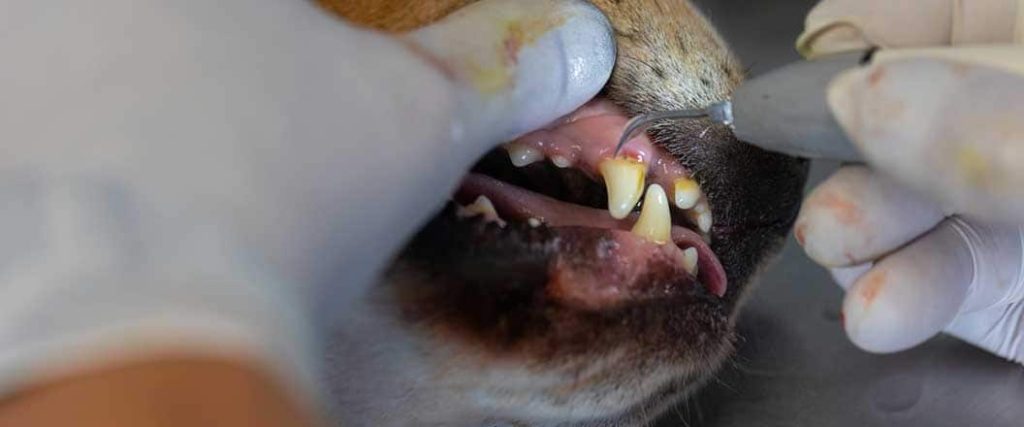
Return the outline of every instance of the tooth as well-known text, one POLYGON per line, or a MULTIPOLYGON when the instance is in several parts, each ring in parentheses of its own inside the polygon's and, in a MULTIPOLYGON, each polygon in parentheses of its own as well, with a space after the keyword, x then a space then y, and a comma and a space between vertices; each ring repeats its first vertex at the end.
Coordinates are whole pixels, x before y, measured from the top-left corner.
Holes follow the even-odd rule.
POLYGON ((640 215, 632 230, 632 232, 658 244, 663 244, 669 242, 671 237, 671 217, 669 205, 666 194, 661 186, 657 184, 653 184, 648 187, 640 215))
POLYGON ((705 211, 698 214, 697 223, 698 227, 702 232, 707 233, 709 232, 712 226, 713 219, 711 214, 709 211, 705 211))
POLYGON ((523 167, 543 159, 544 157, 543 153, 539 150, 525 145, 514 143, 506 144, 506 150, 508 151, 510 159, 513 165, 517 167, 523 167))
POLYGON ((557 155, 551 157, 552 163, 559 168, 566 168, 572 165, 572 162, 567 158, 563 156, 557 155))
POLYGON ((695 224, 701 232, 708 233, 713 225, 713 219, 708 202, 705 200, 701 200, 691 209, 686 211, 686 214, 691 223, 695 224))
POLYGON ((486 196, 481 195, 471 204, 467 206, 459 206, 456 213, 457 217, 462 218, 468 218, 482 215, 485 221, 490 222, 494 222, 503 227, 507 224, 500 218, 492 202, 486 196))
POLYGON ((682 260, 684 269, 691 275, 696 276, 698 267, 698 254, 696 249, 691 247, 683 250, 682 255, 683 255, 682 260))
POLYGON ((692 209, 698 213, 710 212, 710 208, 708 202, 705 200, 700 200, 692 209))
POLYGON ((631 212, 638 202, 643 191, 646 172, 646 165, 638 161, 620 157, 607 159, 600 163, 599 169, 606 184, 608 196, 608 207, 612 217, 619 219, 623 219, 631 212))
POLYGON ((538 227, 543 223, 537 218, 530 217, 527 222, 530 226, 534 228, 538 227))
POLYGON ((712 216, 710 212, 703 212, 699 214, 698 221, 698 226, 701 231, 705 233, 709 232, 713 224, 712 216))
POLYGON ((684 210, 692 208, 696 205, 701 195, 700 189, 696 181, 689 178, 684 177, 675 180, 674 185, 674 202, 677 207, 684 210))

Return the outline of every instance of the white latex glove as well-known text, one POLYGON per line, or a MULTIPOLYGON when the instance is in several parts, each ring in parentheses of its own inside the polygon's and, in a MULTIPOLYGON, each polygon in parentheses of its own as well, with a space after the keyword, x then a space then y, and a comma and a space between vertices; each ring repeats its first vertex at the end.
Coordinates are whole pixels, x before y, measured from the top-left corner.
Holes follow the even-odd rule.
POLYGON ((45 2, 4 2, 0 16, 0 147, 0 378, 0 392, 88 366, 160 351, 221 352, 260 358, 287 384, 308 397, 317 393, 316 345, 309 312, 314 301, 324 310, 314 323, 323 326, 332 301, 360 294, 409 235, 440 207, 470 163, 494 145, 552 121, 590 99, 604 86, 615 58, 609 23, 596 9, 581 0, 484 1, 464 9, 440 23, 400 39, 348 27, 306 1, 254 0, 111 0, 99 3, 62 0, 45 2))
POLYGON ((882 47, 869 66, 839 75, 830 85, 829 102, 838 121, 861 150, 870 167, 846 166, 808 196, 796 225, 797 238, 811 258, 832 269, 836 280, 848 290, 843 306, 845 331, 856 345, 873 352, 893 352, 915 346, 943 330, 1008 359, 1024 363, 1024 230, 1015 225, 1024 219, 1024 73, 1024 49, 1019 45, 1024 5, 1016 1, 945 1, 893 2, 882 0, 825 0, 811 12, 797 47, 808 57, 873 46, 882 47))

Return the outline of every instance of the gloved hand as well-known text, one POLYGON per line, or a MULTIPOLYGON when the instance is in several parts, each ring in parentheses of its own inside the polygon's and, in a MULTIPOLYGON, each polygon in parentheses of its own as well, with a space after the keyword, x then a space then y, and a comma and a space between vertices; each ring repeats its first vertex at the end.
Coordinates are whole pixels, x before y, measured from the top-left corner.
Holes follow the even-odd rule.
POLYGON ((796 237, 811 258, 832 269, 834 277, 848 291, 843 306, 845 331, 856 345, 873 352, 892 352, 915 346, 942 330, 1013 361, 1024 362, 1024 230, 1015 224, 1024 223, 1024 124, 1024 49, 1020 45, 1024 29, 1017 26, 1024 14, 1017 2, 954 2, 934 0, 909 3, 880 0, 824 0, 810 13, 797 46, 805 56, 813 57, 842 51, 881 47, 869 66, 842 74, 829 85, 829 103, 839 123, 858 146, 870 167, 846 166, 820 186, 806 200, 796 226, 796 237))
POLYGON ((269 0, 113 0, 100 5, 64 0, 55 2, 13 2, 0 15, 0 46, 5 66, 0 68, 0 140, 5 148, 0 156, 0 365, 0 394, 24 382, 98 363, 160 351, 225 352, 259 358, 297 390, 316 392, 316 348, 309 315, 312 302, 327 304, 362 293, 394 252, 443 202, 470 164, 492 146, 567 114, 596 94, 610 75, 615 53, 609 24, 595 8, 580 0, 482 1, 434 25, 398 39, 344 25, 309 2, 269 0))

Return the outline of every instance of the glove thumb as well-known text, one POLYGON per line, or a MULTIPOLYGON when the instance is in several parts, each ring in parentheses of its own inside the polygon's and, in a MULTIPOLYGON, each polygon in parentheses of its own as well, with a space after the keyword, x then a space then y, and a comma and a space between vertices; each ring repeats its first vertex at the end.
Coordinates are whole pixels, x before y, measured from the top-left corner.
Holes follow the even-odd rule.
POLYGON ((531 0, 517 1, 485 0, 463 8, 439 22, 406 35, 415 49, 432 58, 450 78, 456 81, 457 100, 453 137, 458 149, 479 154, 499 143, 541 127, 572 111, 597 94, 609 78, 615 59, 615 46, 611 27, 604 15, 589 3, 577 0, 531 0))

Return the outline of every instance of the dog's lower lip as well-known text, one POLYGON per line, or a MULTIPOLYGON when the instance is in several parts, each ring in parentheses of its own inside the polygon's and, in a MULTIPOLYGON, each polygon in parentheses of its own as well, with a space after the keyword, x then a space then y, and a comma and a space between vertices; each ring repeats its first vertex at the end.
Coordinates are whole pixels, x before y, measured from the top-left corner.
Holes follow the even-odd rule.
MULTIPOLYGON (((665 265, 664 260, 650 260, 643 257, 670 258, 684 248, 694 248, 698 255, 698 281, 712 294, 723 297, 727 288, 726 275, 722 266, 710 248, 697 233, 683 227, 672 226, 672 239, 675 244, 659 245, 649 243, 629 232, 634 218, 619 220, 611 218, 606 211, 559 201, 480 174, 468 174, 456 195, 456 201, 467 202, 481 195, 487 196, 506 220, 525 222, 528 218, 541 218, 547 226, 580 229, 589 229, 596 233, 603 230, 603 244, 616 248, 616 257, 610 257, 606 260, 588 260, 584 262, 573 262, 574 267, 585 266, 575 270, 574 277, 579 277, 584 269, 603 270, 611 276, 617 275, 623 281, 636 280, 638 274, 656 273, 637 270, 642 266, 665 265), (607 266, 599 265, 605 261, 607 266), (617 269, 614 263, 620 263, 617 269)), ((685 275, 681 268, 676 268, 676 274, 685 275)), ((581 231, 573 230, 571 235, 580 236, 581 231)), ((551 274, 564 279, 569 276, 551 274)))

